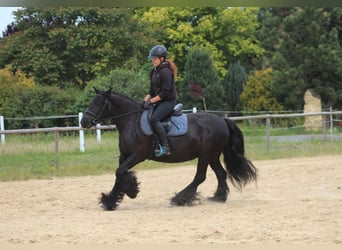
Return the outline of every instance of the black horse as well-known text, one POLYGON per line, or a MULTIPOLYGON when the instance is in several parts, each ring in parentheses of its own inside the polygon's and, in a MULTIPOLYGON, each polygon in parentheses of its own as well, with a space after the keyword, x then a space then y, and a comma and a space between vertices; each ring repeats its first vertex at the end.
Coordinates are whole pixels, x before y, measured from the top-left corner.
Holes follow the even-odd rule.
POLYGON ((168 138, 172 152, 171 156, 154 157, 153 152, 153 136, 148 136, 143 133, 139 122, 143 111, 142 103, 123 95, 110 91, 100 91, 95 89, 96 95, 84 115, 80 125, 84 128, 90 128, 99 120, 111 118, 116 125, 119 133, 119 146, 120 152, 119 165, 116 171, 116 179, 112 191, 108 194, 103 193, 100 202, 102 207, 106 210, 114 210, 122 200, 125 194, 131 198, 136 198, 139 191, 138 182, 135 173, 129 170, 142 161, 149 159, 160 162, 174 163, 187 161, 198 158, 196 175, 191 183, 171 199, 171 204, 182 205, 188 205, 197 199, 197 188, 206 178, 208 164, 215 173, 218 181, 218 185, 215 194, 209 199, 220 202, 226 202, 229 190, 226 180, 228 176, 234 186, 240 189, 249 182, 257 180, 257 168, 244 156, 244 140, 241 130, 229 119, 212 114, 203 112, 187 114, 188 120, 188 131, 182 136, 168 138), (223 152, 226 169, 224 169, 220 161, 220 156, 223 152))

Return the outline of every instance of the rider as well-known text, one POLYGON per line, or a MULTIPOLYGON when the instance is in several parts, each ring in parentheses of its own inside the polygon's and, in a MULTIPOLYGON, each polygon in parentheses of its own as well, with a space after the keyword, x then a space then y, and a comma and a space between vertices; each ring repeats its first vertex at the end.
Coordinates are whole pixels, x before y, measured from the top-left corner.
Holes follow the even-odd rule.
POLYGON ((177 72, 176 65, 172 61, 167 59, 167 49, 162 45, 156 45, 150 50, 149 57, 152 61, 154 67, 151 71, 150 76, 150 88, 149 92, 144 99, 144 108, 148 109, 151 104, 155 105, 154 111, 150 119, 151 126, 154 132, 157 136, 162 147, 155 149, 155 156, 167 155, 171 155, 171 150, 167 140, 166 132, 160 121, 164 119, 171 113, 176 103, 176 99, 177 93, 175 83, 175 79, 177 72))

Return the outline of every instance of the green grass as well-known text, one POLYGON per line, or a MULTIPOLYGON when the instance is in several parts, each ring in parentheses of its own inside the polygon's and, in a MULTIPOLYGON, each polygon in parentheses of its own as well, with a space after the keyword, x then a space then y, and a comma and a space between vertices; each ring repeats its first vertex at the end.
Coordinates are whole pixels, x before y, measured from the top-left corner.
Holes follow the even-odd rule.
MULTIPOLYGON (((266 141, 266 125, 257 125, 251 126, 245 123, 241 123, 239 126, 244 134, 245 140, 246 155, 251 159, 256 160, 288 158, 301 157, 309 157, 321 155, 338 154, 342 154, 342 145, 341 141, 333 141, 329 140, 325 141, 317 139, 302 141, 288 141, 286 142, 277 140, 276 137, 281 136, 311 135, 315 136, 324 134, 323 129, 315 131, 307 131, 301 126, 296 126, 285 128, 272 127, 270 134, 271 137, 269 150, 267 150, 266 141)), ((341 136, 342 131, 341 127, 335 127, 333 133, 341 136)), ((330 130, 326 129, 326 134, 330 135, 330 130)))
POLYGON ((254 160, 280 159, 285 158, 308 157, 326 155, 334 155, 342 153, 342 145, 341 141, 329 141, 315 140, 296 142, 283 142, 275 140, 271 140, 269 150, 267 150, 265 138, 258 138, 246 137, 245 140, 246 155, 249 159, 254 160))
MULTIPOLYGON (((25 180, 35 178, 40 179, 67 176, 73 176, 96 175, 107 173, 114 174, 117 167, 119 159, 118 144, 118 132, 108 131, 102 134, 102 139, 101 143, 97 142, 94 132, 86 132, 85 147, 85 152, 81 153, 79 149, 79 140, 78 133, 61 134, 59 138, 59 153, 54 153, 55 141, 55 137, 54 133, 23 135, 6 135, 6 145, 0 145, 0 181, 25 180)), ((246 154, 249 159, 254 160, 274 159, 296 157, 306 157, 331 154, 342 154, 342 145, 341 141, 328 141, 316 140, 297 142, 280 142, 276 140, 272 140, 270 150, 267 152, 266 145, 265 132, 264 128, 256 127, 252 128, 238 125, 242 128, 245 138, 245 142, 246 154)), ((171 164, 159 163, 147 160, 136 166, 135 169, 150 169, 154 168, 196 164, 196 160, 177 164, 171 164)), ((287 132, 282 131, 282 135, 286 134, 290 135, 294 132, 291 130, 287 132)), ((296 133, 303 134, 303 131, 296 131, 296 133)), ((271 135, 278 133, 272 130, 271 135)))

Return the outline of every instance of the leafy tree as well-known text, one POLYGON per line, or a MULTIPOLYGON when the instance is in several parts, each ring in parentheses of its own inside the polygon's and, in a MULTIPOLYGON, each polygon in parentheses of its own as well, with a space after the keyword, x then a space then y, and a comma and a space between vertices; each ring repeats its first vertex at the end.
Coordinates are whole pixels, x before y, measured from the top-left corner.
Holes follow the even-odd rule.
MULTIPOLYGON (((30 78, 26 78, 23 73, 19 72, 14 76, 9 69, 5 68, 6 69, 0 69, 0 115, 7 117, 16 117, 18 109, 20 108, 21 101, 18 95, 22 92, 34 86, 34 81, 30 78)), ((7 121, 5 125, 8 129, 8 125, 7 121)))
POLYGON ((146 11, 136 13, 138 14, 144 22, 148 22, 153 28, 159 32, 159 42, 164 44, 173 56, 180 72, 183 73, 185 69, 185 57, 192 48, 198 48, 209 53, 212 58, 214 67, 222 78, 227 72, 227 66, 230 62, 239 60, 250 69, 253 62, 253 58, 261 56, 264 52, 255 35, 255 30, 258 26, 257 17, 257 8, 194 8, 154 7, 146 11))
MULTIPOLYGON (((74 101, 74 92, 72 88, 69 88, 68 91, 62 90, 54 86, 37 86, 32 78, 27 78, 24 74, 18 71, 14 76, 9 69, 5 68, 5 69, 0 70, 0 114, 8 118, 43 116, 48 116, 66 114, 64 108, 70 106, 74 101)), ((65 126, 65 120, 52 120, 30 121, 18 121, 14 120, 9 122, 6 121, 6 127, 7 129, 36 127, 65 126)))
POLYGON ((134 58, 138 61, 145 60, 147 52, 150 46, 149 35, 149 28, 133 17, 133 10, 126 8, 24 8, 15 12, 16 18, 16 26, 19 32, 0 40, 0 67, 10 66, 13 73, 20 69, 28 76, 33 77, 38 84, 45 85, 56 85, 62 87, 68 82, 72 82, 81 89, 85 87, 87 83, 98 75, 107 74, 113 69, 134 58))
POLYGON ((91 81, 89 83, 82 93, 78 95, 74 104, 70 108, 69 112, 73 113, 84 112, 93 98, 94 96, 94 92, 93 88, 95 87, 99 89, 106 90, 112 88, 112 90, 119 93, 124 94, 134 99, 139 100, 143 100, 149 88, 149 73, 143 70, 138 72, 135 72, 131 70, 120 68, 118 68, 112 71, 111 71, 109 75, 103 76, 98 77, 91 81))
MULTIPOLYGON (((15 23, 13 22, 11 22, 11 23, 7 25, 6 30, 2 32, 2 37, 10 36, 11 35, 17 32, 18 32, 18 30, 15 23)), ((1 36, 0 39, 2 39, 1 36)))
MULTIPOLYGON (((36 86, 27 90, 17 93, 21 104, 17 108, 16 116, 23 117, 48 116, 54 116, 58 115, 69 114, 65 110, 65 108, 73 104, 74 100, 74 92, 71 88, 67 91, 62 90, 55 86, 36 86)), ((40 119, 42 120, 27 121, 23 124, 21 124, 21 127, 47 127, 73 125, 77 125, 76 119, 58 119, 54 120, 50 119, 40 119)))
MULTIPOLYGON (((214 44, 218 51, 222 52, 224 62, 223 66, 227 69, 229 64, 232 64, 233 62, 240 61, 243 66, 248 72, 255 67, 254 59, 261 57, 264 53, 264 50, 261 46, 257 37, 255 31, 260 25, 257 19, 258 8, 253 8, 224 8, 215 19, 215 30, 212 32, 213 36, 210 42, 214 44)), ((222 71, 224 76, 228 71, 222 71)))
POLYGON ((274 84, 273 79, 273 73, 271 68, 267 68, 267 69, 259 71, 255 71, 254 73, 249 76, 246 84, 240 96, 240 105, 242 110, 250 112, 263 111, 278 111, 283 110, 283 106, 273 97, 271 93, 272 85, 274 84))
POLYGON ((225 94, 223 98, 228 107, 227 108, 232 111, 238 111, 238 104, 240 99, 240 95, 243 90, 245 84, 247 80, 247 75, 245 70, 240 64, 240 62, 236 62, 238 63, 233 63, 229 65, 228 72, 224 79, 222 83, 223 90, 225 94))

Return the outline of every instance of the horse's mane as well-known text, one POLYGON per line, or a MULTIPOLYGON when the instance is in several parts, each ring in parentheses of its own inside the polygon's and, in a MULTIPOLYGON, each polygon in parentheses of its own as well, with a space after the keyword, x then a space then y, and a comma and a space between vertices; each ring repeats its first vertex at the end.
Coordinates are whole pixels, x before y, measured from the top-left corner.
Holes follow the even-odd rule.
POLYGON ((126 99, 131 102, 137 103, 140 102, 136 100, 131 97, 128 96, 121 93, 115 92, 116 91, 111 91, 111 95, 117 95, 121 97, 122 98, 126 99))

